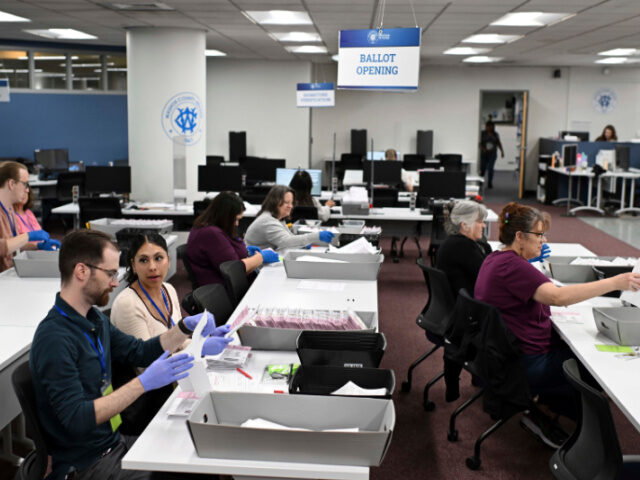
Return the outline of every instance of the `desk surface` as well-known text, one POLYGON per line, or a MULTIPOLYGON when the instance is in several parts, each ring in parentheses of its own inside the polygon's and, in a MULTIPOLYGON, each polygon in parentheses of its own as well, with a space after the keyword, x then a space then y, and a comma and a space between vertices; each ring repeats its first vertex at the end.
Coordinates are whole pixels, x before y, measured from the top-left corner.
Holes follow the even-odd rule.
MULTIPOLYGON (((580 244, 576 243, 547 243, 551 250, 551 256, 569 256, 592 257, 597 255, 580 244)), ((501 249, 504 246, 498 241, 488 241, 493 251, 501 249)))

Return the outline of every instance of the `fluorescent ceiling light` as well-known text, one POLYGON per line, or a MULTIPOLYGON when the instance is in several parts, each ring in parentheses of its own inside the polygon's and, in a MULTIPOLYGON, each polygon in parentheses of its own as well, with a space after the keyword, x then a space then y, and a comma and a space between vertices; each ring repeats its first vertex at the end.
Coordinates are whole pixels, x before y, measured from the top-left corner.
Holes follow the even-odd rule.
POLYGON ((62 28, 52 28, 48 29, 43 29, 23 30, 24 32, 50 39, 84 40, 97 39, 97 37, 74 29, 62 28))
POLYGON ((609 50, 600 52, 599 51, 598 55, 611 56, 620 56, 635 55, 640 53, 640 50, 635 48, 617 48, 609 50))
POLYGON ((288 32, 272 33, 272 36, 276 38, 278 41, 285 42, 320 42, 321 38, 318 33, 304 32, 295 31, 293 32, 288 32))
POLYGON ((323 46, 311 45, 303 45, 299 46, 289 46, 285 49, 292 53, 303 53, 320 54, 324 54, 328 53, 327 48, 323 46))
POLYGON ((214 49, 207 49, 205 50, 205 54, 207 57, 214 56, 226 56, 227 54, 221 51, 214 49))
POLYGON ((504 58, 503 57, 499 57, 479 56, 474 56, 463 59, 463 62, 472 63, 495 63, 500 61, 504 58))
POLYGON ((14 15, 6 12, 0 11, 0 22, 30 22, 31 20, 26 18, 14 15))
POLYGON ((595 61, 595 63, 604 64, 623 64, 628 62, 628 59, 624 57, 608 57, 610 58, 606 58, 595 61))
POLYGON ((529 12, 512 12, 504 15, 504 16, 493 22, 489 25, 496 26, 504 26, 541 27, 551 25, 564 21, 576 15, 577 14, 561 13, 529 12))
POLYGON ((242 13, 249 18, 252 22, 264 25, 312 25, 313 23, 307 12, 299 11, 273 10, 269 11, 246 11, 242 13))
POLYGON ((488 48, 464 47, 453 47, 443 52, 444 54, 449 55, 475 55, 488 52, 492 49, 488 48))
POLYGON ((473 35, 462 40, 463 43, 493 44, 501 44, 510 43, 519 39, 523 37, 520 35, 507 35, 491 33, 485 34, 479 34, 473 35))
MULTIPOLYGON (((33 57, 35 61, 39 61, 44 60, 42 61, 59 60, 66 60, 66 56, 62 55, 42 56, 37 56, 37 55, 33 57)), ((28 60, 28 56, 21 56, 23 57, 18 57, 19 60, 28 60)), ((80 58, 77 56, 72 56, 71 59, 76 60, 80 58)))
POLYGON ((336 55, 332 55, 331 59, 336 62, 340 61, 339 60, 339 54, 334 54, 336 55))

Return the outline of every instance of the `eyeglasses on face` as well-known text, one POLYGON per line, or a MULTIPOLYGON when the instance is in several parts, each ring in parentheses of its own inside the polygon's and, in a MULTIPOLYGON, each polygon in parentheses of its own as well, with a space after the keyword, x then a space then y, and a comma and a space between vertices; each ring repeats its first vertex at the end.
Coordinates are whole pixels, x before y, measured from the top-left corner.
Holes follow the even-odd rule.
POLYGON ((86 263, 85 264, 86 266, 103 271, 104 272, 110 277, 111 281, 117 281, 118 279, 118 270, 106 269, 105 268, 90 264, 86 263))
POLYGON ((22 184, 25 188, 26 189, 30 189, 30 186, 28 182, 23 181, 19 180, 15 180, 16 183, 18 183, 22 184))
POLYGON ((527 231, 522 232, 524 233, 536 235, 541 238, 544 237, 546 237, 546 232, 541 232, 527 231))

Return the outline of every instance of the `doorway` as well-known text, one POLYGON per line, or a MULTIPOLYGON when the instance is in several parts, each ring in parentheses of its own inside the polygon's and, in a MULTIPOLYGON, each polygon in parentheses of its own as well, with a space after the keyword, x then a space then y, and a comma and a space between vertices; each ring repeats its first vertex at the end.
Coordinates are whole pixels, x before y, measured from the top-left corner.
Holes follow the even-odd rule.
POLYGON ((524 183, 526 152, 527 115, 529 98, 527 90, 480 90, 480 105, 479 132, 478 144, 487 121, 493 121, 504 152, 504 157, 498 152, 494 168, 496 173, 494 177, 495 193, 512 199, 516 198, 521 199, 524 194, 524 183))

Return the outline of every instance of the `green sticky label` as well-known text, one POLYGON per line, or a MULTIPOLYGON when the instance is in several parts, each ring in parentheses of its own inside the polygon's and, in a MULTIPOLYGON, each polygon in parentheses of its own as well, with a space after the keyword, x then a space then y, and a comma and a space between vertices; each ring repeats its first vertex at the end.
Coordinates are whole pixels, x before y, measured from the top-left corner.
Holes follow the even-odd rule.
POLYGON ((632 347, 626 346, 610 345, 598 344, 594 346, 596 346, 597 350, 601 352, 620 353, 633 353, 632 347))

